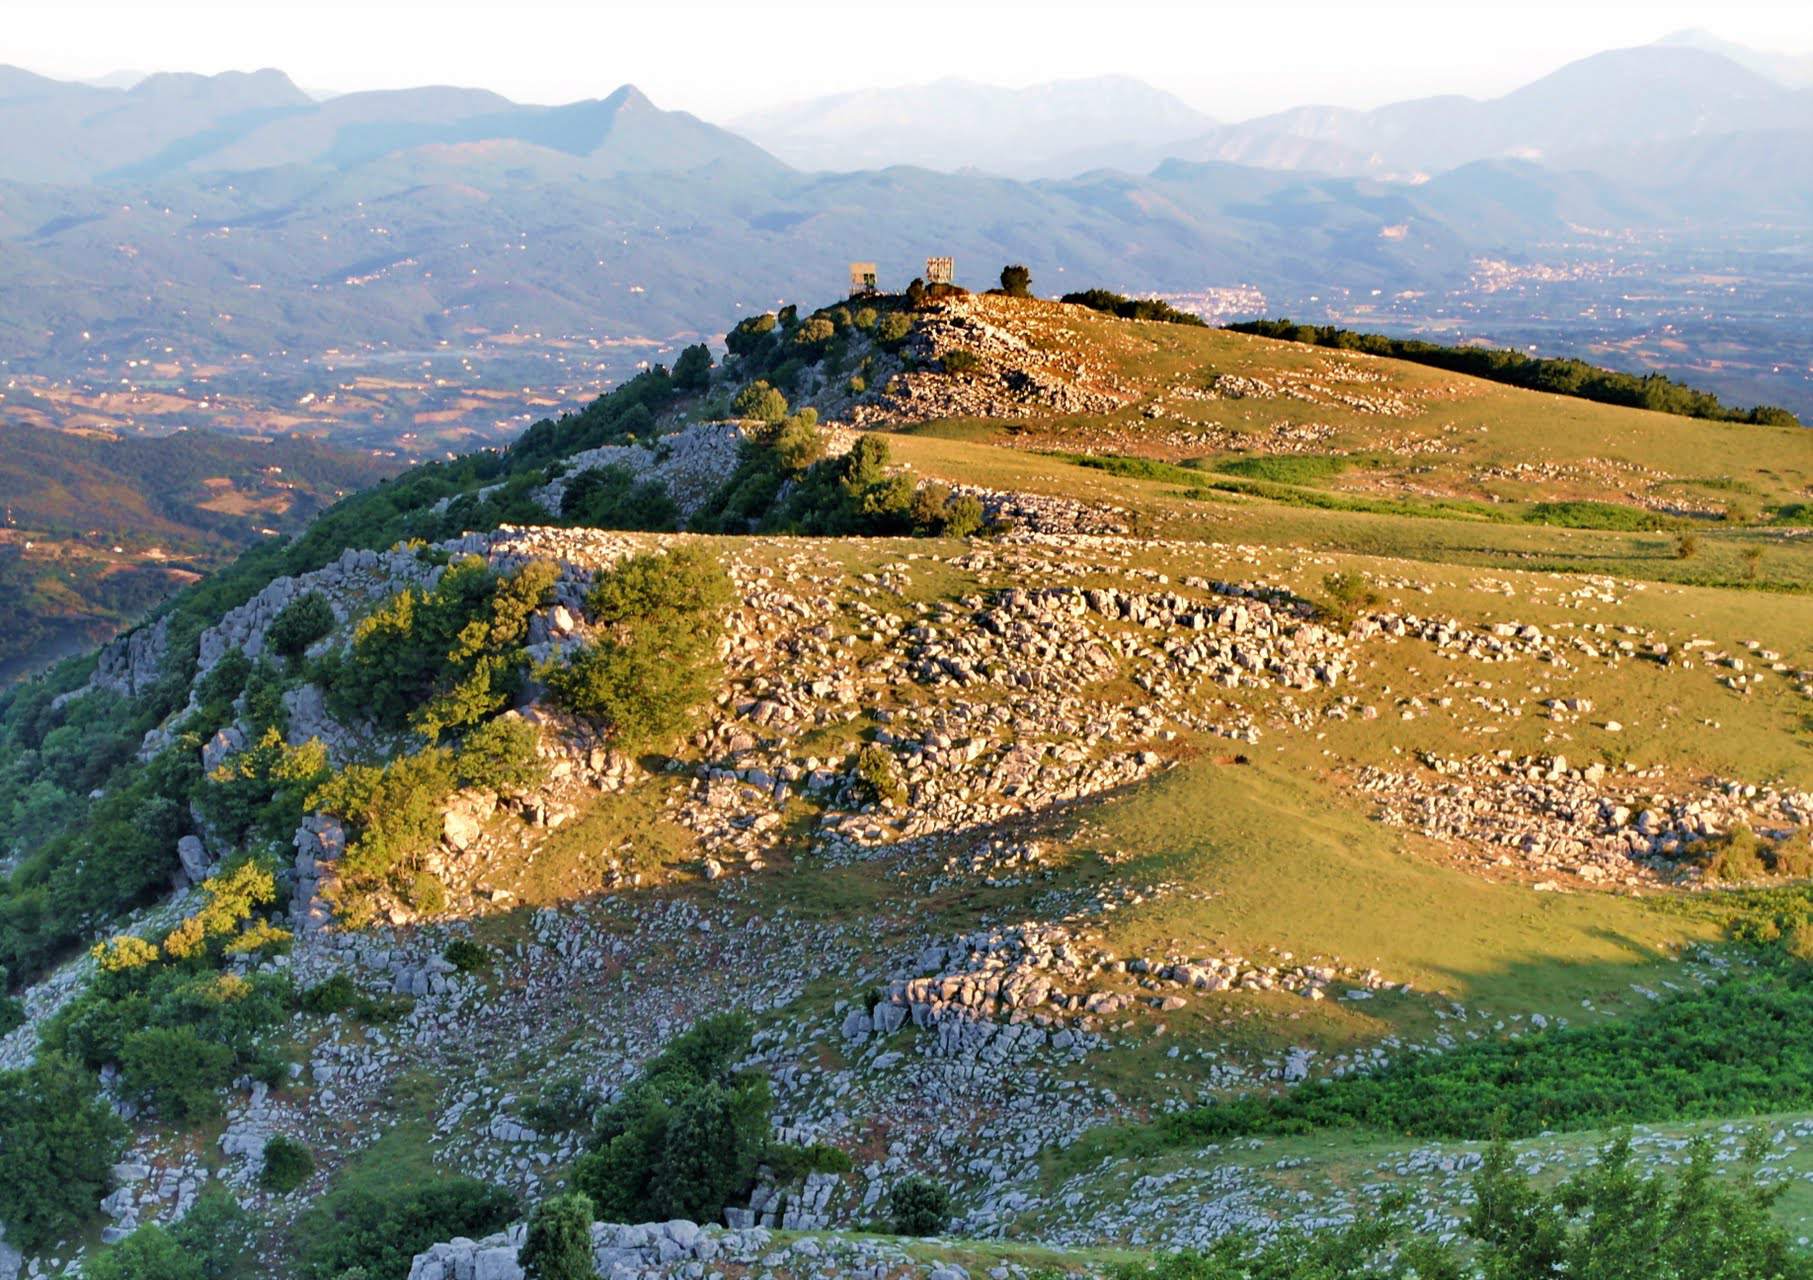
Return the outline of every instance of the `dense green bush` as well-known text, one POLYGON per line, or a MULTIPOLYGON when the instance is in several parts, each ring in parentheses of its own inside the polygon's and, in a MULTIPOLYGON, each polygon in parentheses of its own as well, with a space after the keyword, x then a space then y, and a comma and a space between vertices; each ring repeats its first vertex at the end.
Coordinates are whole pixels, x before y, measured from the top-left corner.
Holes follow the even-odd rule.
POLYGON ((980 366, 981 358, 976 352, 966 349, 954 349, 944 353, 940 358, 940 363, 944 372, 953 375, 959 375, 972 372, 980 366))
POLYGON ((765 1076, 738 1073, 735 1066, 749 1051, 752 1027, 741 1014, 705 1018, 667 1047, 619 1099, 597 1116, 592 1149, 574 1165, 573 1183, 608 1220, 643 1221, 682 1217, 698 1221, 711 1221, 752 1186, 768 1139, 772 1099, 765 1076))
POLYGON ((128 1130, 98 1095, 95 1075, 64 1056, 43 1051, 29 1069, 0 1073, 0 1220, 8 1242, 33 1255, 78 1232, 98 1210, 99 1202, 111 1188, 111 1168, 124 1148, 128 1130))
POLYGON ((596 1274, 590 1232, 594 1212, 590 1200, 582 1194, 574 1193, 550 1197, 538 1205, 529 1223, 525 1240, 518 1259, 528 1280, 594 1280, 596 1274))
POLYGON ((732 411, 735 417, 779 424, 788 414, 788 404, 784 395, 767 381, 757 380, 749 384, 736 394, 732 402, 732 411))
POLYGON ((350 1269, 361 1268, 378 1280, 407 1276, 414 1255, 435 1243, 460 1236, 476 1239, 500 1230, 520 1214, 520 1201, 507 1189, 460 1177, 430 1183, 375 1189, 364 1182, 332 1192, 301 1220, 297 1238, 308 1241, 300 1252, 304 1273, 314 1280, 338 1280, 350 1269))
POLYGON ((304 991, 298 999, 299 1006, 306 1011, 324 1016, 349 1011, 354 1007, 360 996, 359 989, 350 976, 344 973, 337 973, 304 991))
POLYGON ((495 955, 491 949, 468 938, 456 938, 447 945, 442 956, 461 973, 475 973, 489 969, 495 960, 495 955))
POLYGON ((875 329, 876 340, 883 346, 891 349, 900 347, 913 332, 914 321, 912 316, 904 312, 894 311, 883 316, 875 329))
POLYGON ((1200 327, 1207 327, 1200 317, 1177 309, 1158 299, 1133 299, 1101 288, 1065 294, 1061 299, 1063 303, 1078 305, 1127 319, 1154 321, 1200 327))
POLYGON ((383 765, 349 765, 310 796, 309 807, 339 817, 347 827, 348 844, 338 866, 339 878, 330 894, 335 906, 354 927, 370 918, 370 895, 386 889, 400 891, 411 885, 425 855, 435 847, 442 831, 442 802, 458 785, 453 752, 442 748, 431 748, 414 755, 396 756, 383 765))
POLYGON ((505 714, 474 729, 460 742, 455 762, 456 780, 461 787, 481 788, 508 793, 524 792, 540 784, 546 776, 546 766, 538 754, 540 735, 535 725, 517 715, 505 714))
POLYGON ((561 514, 568 521, 587 527, 663 531, 677 528, 680 512, 663 482, 652 478, 638 481, 628 468, 620 464, 587 469, 568 481, 562 495, 561 514))
POLYGON ((331 633, 337 622, 330 604, 320 592, 310 591, 292 601, 273 620, 266 632, 265 640, 270 649, 281 657, 292 659, 300 658, 308 648, 331 633))
POLYGON ((271 865, 252 858, 221 868, 200 887, 201 905, 156 944, 136 936, 117 937, 93 949, 97 971, 86 990, 64 1005, 43 1029, 45 1045, 96 1070, 109 1063, 119 1065, 121 1088, 173 1122, 185 1123, 219 1114, 220 1090, 238 1075, 249 1073, 273 1083, 281 1078, 286 1063, 267 1033, 284 1019, 292 997, 287 976, 259 971, 245 976, 220 971, 225 958, 232 955, 286 946, 289 937, 263 914, 278 907, 271 865))
POLYGON ((1573 359, 1538 358, 1507 349, 1445 346, 1414 339, 1399 339, 1325 326, 1301 325, 1284 319, 1244 322, 1225 326, 1236 332, 1411 361, 1524 388, 1685 416, 1777 426, 1798 426, 1798 420, 1784 408, 1762 405, 1746 410, 1723 405, 1715 395, 1689 387, 1657 373, 1638 375, 1606 369, 1573 359))
POLYGON ((1004 266, 1000 274, 1001 291, 1009 296, 1024 298, 1031 297, 1031 271, 1023 265, 1014 264, 1004 266))
POLYGON ((245 1211, 218 1185, 199 1196, 183 1218, 168 1228, 155 1224, 144 1225, 116 1245, 99 1252, 85 1265, 84 1275, 90 1280, 237 1280, 252 1273, 250 1225, 245 1211))
POLYGON ((191 738, 179 742, 142 767, 123 769, 117 783, 96 800, 72 802, 64 824, 39 843, 0 885, 0 963, 15 983, 31 980, 111 918, 153 899, 169 886, 175 842, 191 828, 187 802, 199 780, 198 743, 191 738))
POLYGON ((866 743, 858 750, 855 768, 856 777, 867 799, 874 803, 903 804, 908 796, 901 772, 893 754, 878 743, 866 743))
POLYGON ((273 1134, 267 1141, 263 1150, 263 1164, 260 1174, 260 1185, 267 1189, 281 1193, 292 1191, 303 1184, 314 1173, 315 1163, 312 1151, 302 1142, 281 1134, 273 1134))
POLYGON ((777 317, 770 312, 740 320, 726 335, 726 347, 731 354, 743 358, 757 357, 773 346, 773 336, 777 326, 777 317))
POLYGON ((153 1223, 139 1228, 126 1238, 97 1256, 83 1273, 91 1280, 202 1280, 203 1273, 200 1260, 161 1225, 153 1223))
POLYGON ((823 459, 827 452, 827 441, 824 433, 817 429, 817 416, 815 411, 808 409, 783 421, 773 438, 771 446, 781 469, 790 474, 800 472, 823 459))
POLYGON ((1357 1128, 1422 1137, 1484 1138, 1501 1129, 1510 1137, 1617 1124, 1757 1113, 1813 1106, 1813 986, 1799 962, 1766 957, 1704 989, 1674 992, 1618 1020, 1580 1027, 1550 1027, 1510 1039, 1485 1040, 1405 1056, 1377 1071, 1311 1082, 1280 1095, 1252 1095, 1190 1111, 1166 1123, 1172 1136, 1183 1143, 1258 1133, 1304 1133, 1327 1128, 1357 1128))
POLYGON ((843 457, 823 457, 823 438, 803 416, 790 420, 768 441, 746 441, 736 470, 695 521, 695 527, 709 532, 773 532, 821 536, 929 534, 963 537, 980 530, 985 518, 980 502, 971 495, 952 496, 947 486, 933 482, 917 485, 909 474, 890 470, 888 444, 879 435, 863 435, 843 457))
POLYGON ((723 611, 733 598, 728 577, 713 556, 693 546, 662 555, 648 554, 632 557, 598 576, 587 598, 588 612, 605 634, 538 672, 557 706, 606 726, 615 741, 631 750, 662 744, 683 729, 714 683, 717 664, 715 648, 723 611))
POLYGON ((676 390, 691 392, 704 390, 709 386, 712 361, 709 349, 704 343, 687 346, 676 360, 671 375, 672 384, 676 390))
POLYGON ((940 1234, 948 1228, 952 1211, 950 1194, 946 1188, 921 1175, 912 1175, 895 1184, 888 1194, 889 1223, 893 1232, 900 1235, 923 1236, 940 1234))
POLYGON ((345 660, 322 668, 330 707, 345 720, 368 719, 384 729, 412 728, 430 743, 446 731, 476 724, 505 706, 520 683, 526 659, 522 650, 530 615, 549 599, 559 571, 551 562, 534 562, 507 576, 497 574, 478 556, 448 564, 432 591, 409 588, 389 598, 359 623, 345 660))
POLYGON ((161 1118, 179 1125, 215 1117, 225 1110, 218 1090, 231 1080, 235 1054, 229 1046, 208 1041, 185 1027, 150 1027, 129 1032, 123 1039, 119 1053, 121 1076, 133 1092, 148 1103, 161 1118))
POLYGON ((1624 531, 1646 531, 1664 528, 1670 522, 1659 514, 1642 508, 1594 501, 1535 502, 1526 512, 1525 519, 1533 523, 1573 528, 1624 531))
POLYGON ((303 816, 308 797, 331 776, 326 749, 317 739, 291 747, 277 728, 271 726, 253 745, 223 761, 207 778, 194 800, 215 835, 232 845, 244 845, 248 840, 281 841, 291 836, 303 816))

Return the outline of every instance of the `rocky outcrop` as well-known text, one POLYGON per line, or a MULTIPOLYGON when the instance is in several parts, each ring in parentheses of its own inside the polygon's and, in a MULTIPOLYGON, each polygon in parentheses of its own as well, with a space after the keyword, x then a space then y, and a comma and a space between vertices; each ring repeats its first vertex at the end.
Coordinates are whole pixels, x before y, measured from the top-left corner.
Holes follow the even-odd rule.
POLYGON ((532 496, 552 515, 559 515, 567 486, 579 475, 592 470, 618 466, 639 480, 651 479, 662 484, 684 518, 695 514, 717 491, 737 466, 740 446, 756 424, 728 421, 696 424, 635 445, 607 445, 577 453, 564 460, 562 474, 532 496))
POLYGON ((1667 779, 1661 770, 1609 770, 1598 762, 1574 766, 1566 756, 1516 757, 1509 752, 1457 759, 1424 754, 1420 771, 1365 769, 1358 776, 1359 789, 1374 801, 1379 820, 1475 850, 1474 861, 1540 875, 1572 875, 1588 883, 1641 883, 1698 878, 1699 867, 1681 858, 1694 844, 1745 827, 1762 836, 1783 840, 1813 825, 1813 793, 1713 779, 1690 785, 1667 779))
POLYGON ((164 674, 164 663, 168 655, 170 619, 166 616, 112 640, 100 648, 96 668, 86 685, 55 698, 53 705, 58 706, 94 690, 102 690, 131 698, 147 692, 164 674))
MULTIPOLYGON (((616 1280, 693 1276, 735 1268, 782 1277, 828 1275, 874 1280, 889 1276, 924 1276, 931 1280, 969 1280, 966 1271, 953 1265, 915 1263, 901 1246, 881 1241, 809 1236, 778 1244, 763 1227, 723 1230, 680 1220, 637 1225, 595 1223, 591 1231, 596 1275, 616 1280)), ((458 1239, 431 1247, 415 1257, 407 1280, 523 1280, 524 1272, 517 1259, 527 1228, 518 1226, 480 1240, 458 1239)))

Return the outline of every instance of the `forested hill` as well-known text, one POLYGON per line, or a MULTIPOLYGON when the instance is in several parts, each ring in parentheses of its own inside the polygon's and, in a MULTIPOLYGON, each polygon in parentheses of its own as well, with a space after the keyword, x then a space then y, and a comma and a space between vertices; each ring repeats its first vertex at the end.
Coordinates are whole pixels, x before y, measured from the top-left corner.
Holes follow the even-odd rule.
POLYGON ((15 675, 75 643, 102 638, 251 542, 295 532, 334 500, 394 472, 398 465, 384 456, 350 452, 302 437, 284 437, 269 442, 187 431, 160 438, 56 432, 0 421, 0 588, 15 605, 0 620, 0 673, 15 675))

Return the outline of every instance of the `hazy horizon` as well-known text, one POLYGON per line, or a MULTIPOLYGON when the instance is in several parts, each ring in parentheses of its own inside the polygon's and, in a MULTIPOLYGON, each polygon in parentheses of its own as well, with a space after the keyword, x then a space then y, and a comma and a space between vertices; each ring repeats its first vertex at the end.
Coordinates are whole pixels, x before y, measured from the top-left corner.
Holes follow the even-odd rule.
POLYGON ((852 13, 814 0, 732 8, 716 3, 676 4, 665 11, 542 0, 511 7, 502 23, 494 6, 466 3, 429 6, 415 0, 325 5, 193 3, 150 12, 83 0, 27 0, 14 11, 0 59, 60 79, 96 80, 121 73, 281 70, 308 92, 330 94, 445 84, 492 90, 521 103, 556 103, 600 96, 634 82, 660 105, 725 123, 754 110, 852 90, 958 78, 1008 87, 1119 74, 1145 81, 1220 119, 1235 120, 1308 103, 1361 109, 1437 94, 1495 97, 1594 52, 1646 44, 1691 27, 1766 52, 1795 54, 1813 48, 1813 7, 1597 4, 1525 6, 1511 23, 1499 12, 1415 3, 1374 4, 1361 16, 1350 7, 1318 3, 1262 12, 1149 1, 1124 7, 1104 26, 1087 6, 983 0, 959 8, 941 0, 921 7, 923 21, 911 29, 897 11, 852 13), (448 35, 422 39, 431 22, 448 35))

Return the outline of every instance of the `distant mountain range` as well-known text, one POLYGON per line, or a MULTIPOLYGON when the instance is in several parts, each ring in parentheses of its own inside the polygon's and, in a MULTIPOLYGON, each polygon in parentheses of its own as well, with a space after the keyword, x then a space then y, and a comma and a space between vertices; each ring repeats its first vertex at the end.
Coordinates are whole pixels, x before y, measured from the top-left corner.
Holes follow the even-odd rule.
POLYGON ((1211 119, 1174 96, 1130 77, 1111 76, 1008 89, 955 78, 914 86, 850 92, 751 113, 730 122, 732 127, 796 168, 823 170, 873 169, 903 164, 950 172, 972 169, 1020 179, 1072 175, 1100 167, 1126 168, 1129 152, 1143 153, 1201 136, 1215 125, 1211 119))
POLYGON ((631 85, 602 98, 552 107, 521 106, 488 91, 440 87, 344 94, 318 102, 275 69, 211 76, 156 74, 123 89, 56 81, 17 68, 0 67, 0 178, 39 184, 126 183, 189 175, 240 173, 297 165, 342 171, 379 160, 422 161, 466 155, 482 164, 523 168, 543 178, 591 178, 714 164, 771 172, 783 166, 752 144, 683 112, 661 111, 631 85))
POLYGON ((1557 159, 1618 147, 1760 130, 1813 127, 1813 62, 1749 51, 1691 32, 1661 44, 1594 55, 1494 100, 1446 96, 1397 103, 1371 111, 1310 105, 1246 121, 1216 125, 1177 98, 1127 77, 1065 82, 1012 91, 957 81, 836 95, 742 117, 731 125, 796 167, 849 170, 903 162, 949 171, 971 168, 1020 178, 1067 177, 1099 166, 1146 172, 1166 159, 1207 160, 1295 171, 1411 181, 1485 158, 1557 159))
POLYGON ((1434 174, 1482 159, 1509 157, 1552 161, 1566 168, 1570 156, 1601 149, 1781 128, 1813 129, 1813 92, 1789 89, 1718 54, 1694 48, 1661 45, 1602 53, 1576 62, 1502 97, 1484 101, 1456 96, 1419 99, 1364 112, 1330 107, 1305 107, 1226 127, 1172 150, 1181 157, 1229 159, 1275 167, 1309 165, 1331 173, 1403 176, 1434 174), (1292 148, 1310 146, 1298 161, 1292 148))
POLYGON ((1791 89, 1714 51, 1673 43, 1589 57, 1499 99, 1433 98, 1364 112, 1309 107, 1242 124, 1214 125, 1177 99, 1120 77, 1008 91, 954 82, 763 113, 743 126, 778 141, 779 157, 734 132, 655 105, 633 87, 562 107, 522 106, 485 91, 440 87, 311 98, 277 70, 215 76, 154 74, 123 88, 64 82, 0 67, 0 371, 118 381, 119 361, 166 348, 177 361, 232 369, 349 346, 394 354, 458 344, 473 334, 688 341, 724 325, 725 281, 748 310, 840 288, 848 260, 873 258, 896 286, 917 273, 926 253, 953 253, 968 284, 988 284, 1003 261, 1025 261, 1043 292, 1098 285, 1134 291, 1190 291, 1212 284, 1253 284, 1271 296, 1440 290, 1464 280, 1475 259, 1636 230, 1804 226, 1813 218, 1813 90, 1791 89), (1085 170, 1031 181, 983 172, 989 165, 1021 172, 1085 170), (856 167, 832 163, 843 147, 861 145, 856 167), (872 167, 904 153, 928 164, 872 167))
POLYGON ((1718 54, 1788 87, 1797 88, 1813 87, 1813 52, 1796 55, 1752 48, 1722 39, 1703 29, 1687 29, 1664 37, 1658 44, 1695 48, 1718 54))

